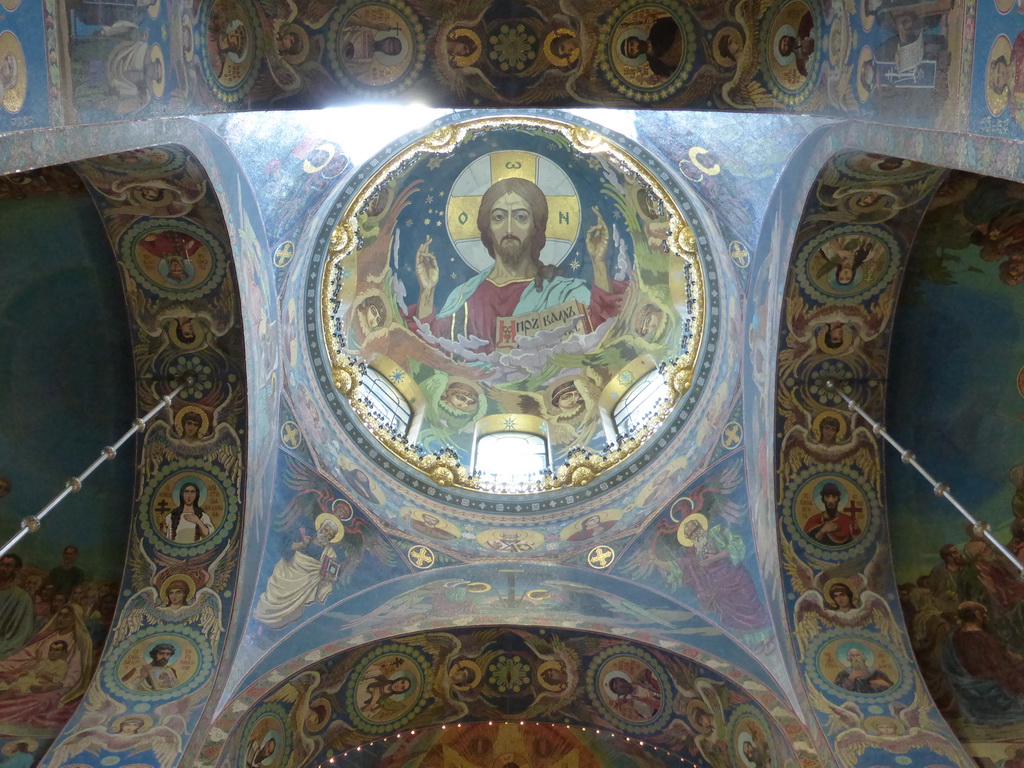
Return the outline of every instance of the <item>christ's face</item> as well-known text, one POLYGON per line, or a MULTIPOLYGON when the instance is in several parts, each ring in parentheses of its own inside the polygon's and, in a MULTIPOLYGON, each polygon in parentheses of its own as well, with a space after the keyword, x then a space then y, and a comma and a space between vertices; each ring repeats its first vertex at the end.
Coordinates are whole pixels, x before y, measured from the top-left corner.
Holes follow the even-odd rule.
POLYGON ((489 219, 490 234, 496 250, 500 254, 510 256, 518 256, 527 251, 532 236, 533 226, 533 212, 528 202, 522 196, 510 191, 498 199, 492 208, 489 219))

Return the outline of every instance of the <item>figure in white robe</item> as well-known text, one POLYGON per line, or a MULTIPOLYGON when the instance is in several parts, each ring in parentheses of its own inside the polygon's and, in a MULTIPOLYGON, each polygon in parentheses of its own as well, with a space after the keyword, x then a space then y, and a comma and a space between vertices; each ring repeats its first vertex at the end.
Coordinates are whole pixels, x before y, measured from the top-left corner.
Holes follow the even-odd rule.
POLYGON ((314 536, 310 536, 303 527, 300 531, 300 539, 291 544, 292 555, 279 559, 268 581, 265 591, 260 595, 255 611, 255 618, 267 627, 280 629, 298 620, 306 608, 316 602, 325 603, 337 581, 338 571, 337 553, 331 544, 339 542, 344 534, 342 526, 331 516, 320 523, 314 536))

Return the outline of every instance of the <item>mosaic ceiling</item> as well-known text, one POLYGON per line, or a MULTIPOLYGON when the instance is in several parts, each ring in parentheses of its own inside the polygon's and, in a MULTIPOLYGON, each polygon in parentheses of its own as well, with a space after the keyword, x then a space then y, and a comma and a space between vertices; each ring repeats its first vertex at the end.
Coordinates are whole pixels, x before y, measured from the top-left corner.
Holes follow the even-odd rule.
MULTIPOLYGON (((132 501, 96 504, 95 526, 50 528, 0 566, 0 640, 0 765, 294 768, 332 764, 501 768, 682 764, 716 768, 1020 768, 1020 595, 1012 565, 909 484, 861 416, 846 412, 823 380, 833 377, 873 415, 900 413, 899 425, 1021 556, 1017 328, 1019 187, 948 168, 1021 177, 1022 14, 1011 0, 822 3, 812 0, 680 4, 671 0, 441 3, 434 0, 78 2, 0 0, 0 196, 5 254, 72 248, 112 255, 128 307, 130 360, 71 310, 123 304, 55 260, 21 257, 3 269, 35 269, 4 311, 9 421, 23 430, 49 392, 37 352, 134 370, 136 410, 150 409, 185 372, 199 377, 136 444, 132 501), (518 431, 550 444, 551 474, 519 482, 476 474, 478 439, 518 431), (616 434, 613 403, 660 363, 668 394, 616 434), (365 400, 376 370, 410 403, 411 426, 381 428, 365 400), (385 98, 408 108, 250 113, 385 98), (122 513, 129 551, 120 588, 120 543, 99 538, 122 513), (579 104, 652 110, 566 114, 579 104), (55 175, 23 175, 21 168, 64 164, 55 175)), ((58 398, 101 416, 105 395, 62 374, 58 398)), ((0 508, 15 525, 28 484, 0 465, 16 482, 0 508)), ((0 424, 0 461, 20 457, 0 424)))

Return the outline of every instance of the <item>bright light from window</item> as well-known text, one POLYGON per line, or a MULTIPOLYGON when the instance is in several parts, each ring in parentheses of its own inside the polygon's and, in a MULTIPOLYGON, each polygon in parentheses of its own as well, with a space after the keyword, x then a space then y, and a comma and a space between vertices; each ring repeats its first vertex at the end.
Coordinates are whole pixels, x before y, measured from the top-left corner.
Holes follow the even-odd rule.
POLYGON ((364 104, 356 106, 328 108, 307 113, 312 130, 310 132, 338 142, 356 167, 361 165, 394 140, 452 112, 450 109, 436 109, 417 104, 398 105, 382 104, 364 104))
POLYGON ((572 109, 567 111, 584 119, 602 125, 634 140, 638 139, 635 121, 636 114, 633 110, 581 108, 583 109, 572 109))
POLYGON ((480 437, 476 442, 475 471, 486 478, 501 482, 515 483, 537 480, 549 466, 546 440, 542 436, 520 432, 501 432, 480 437))
POLYGON ((404 435, 407 434, 412 417, 411 409, 405 398, 397 388, 381 374, 373 368, 367 368, 361 387, 362 393, 370 402, 372 407, 382 424, 404 435))
POLYGON ((625 394, 613 410, 612 416, 618 436, 625 436, 652 416, 657 406, 668 394, 668 385, 664 377, 657 369, 653 369, 639 379, 625 394))

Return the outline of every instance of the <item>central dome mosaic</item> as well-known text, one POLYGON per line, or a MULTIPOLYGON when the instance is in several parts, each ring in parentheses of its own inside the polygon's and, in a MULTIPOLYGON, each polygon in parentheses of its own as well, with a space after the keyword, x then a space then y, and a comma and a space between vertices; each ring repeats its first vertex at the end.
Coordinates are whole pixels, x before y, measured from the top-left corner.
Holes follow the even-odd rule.
POLYGON ((604 129, 561 117, 494 115, 451 121, 388 149, 366 164, 339 201, 340 213, 319 267, 319 327, 336 408, 383 447, 395 473, 470 492, 533 494, 586 485, 626 464, 673 414, 692 387, 705 333, 707 275, 699 250, 708 242, 682 190, 642 149, 604 129))

